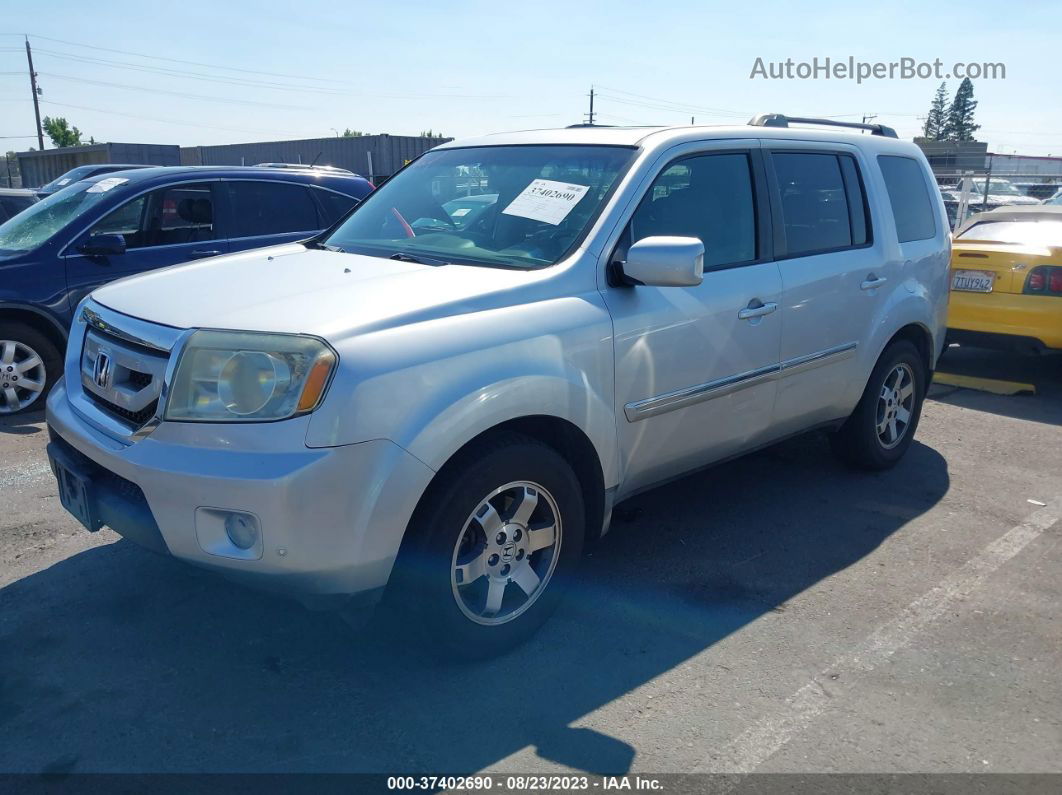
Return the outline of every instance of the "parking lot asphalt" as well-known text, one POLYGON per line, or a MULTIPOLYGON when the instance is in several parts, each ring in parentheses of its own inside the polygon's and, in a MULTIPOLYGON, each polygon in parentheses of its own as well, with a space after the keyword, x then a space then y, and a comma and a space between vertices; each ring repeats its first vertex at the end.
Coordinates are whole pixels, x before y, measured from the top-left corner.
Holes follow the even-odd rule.
POLYGON ((933 387, 914 446, 898 468, 881 474, 850 473, 835 462, 822 435, 808 435, 654 490, 619 506, 612 531, 584 562, 582 584, 531 643, 499 659, 470 665, 443 665, 365 632, 354 633, 334 614, 309 612, 291 601, 243 589, 142 550, 105 530, 90 536, 61 510, 44 455, 46 433, 40 413, 0 420, 0 772, 153 771, 594 772, 1062 772, 1062 360, 952 349, 941 368, 952 372, 1036 383, 1037 395, 997 396, 954 387, 933 387))

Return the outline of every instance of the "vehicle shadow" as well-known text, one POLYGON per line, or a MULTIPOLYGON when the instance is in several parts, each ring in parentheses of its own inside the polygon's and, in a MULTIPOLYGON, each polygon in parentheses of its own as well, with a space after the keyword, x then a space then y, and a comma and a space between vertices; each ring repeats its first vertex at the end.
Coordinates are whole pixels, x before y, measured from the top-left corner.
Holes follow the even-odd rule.
POLYGON ((1054 354, 1039 355, 1004 352, 966 347, 951 347, 939 365, 939 371, 944 373, 1032 384, 1037 394, 997 395, 970 389, 935 384, 928 395, 930 399, 953 405, 1029 421, 1062 425, 1062 355, 1054 354))
MULTIPOLYGON (((946 462, 937 452, 916 442, 899 468, 880 474, 851 473, 835 464, 821 435, 809 435, 648 492, 618 507, 614 528, 585 561, 581 584, 533 641, 502 658, 474 664, 443 664, 367 634, 352 635, 334 614, 308 612, 290 601, 240 588, 121 542, 88 550, 0 590, 0 770, 59 773, 71 771, 472 772, 489 766, 530 745, 542 756, 591 773, 621 773, 630 769, 638 747, 572 723, 658 677, 768 612, 784 610, 787 600, 864 557, 902 526, 935 505, 950 488, 946 462)), ((712 667, 706 676, 737 676, 712 667)))
POLYGON ((0 434, 29 435, 42 432, 43 428, 42 424, 45 419, 45 411, 41 409, 36 411, 27 411, 12 415, 0 415, 0 434))

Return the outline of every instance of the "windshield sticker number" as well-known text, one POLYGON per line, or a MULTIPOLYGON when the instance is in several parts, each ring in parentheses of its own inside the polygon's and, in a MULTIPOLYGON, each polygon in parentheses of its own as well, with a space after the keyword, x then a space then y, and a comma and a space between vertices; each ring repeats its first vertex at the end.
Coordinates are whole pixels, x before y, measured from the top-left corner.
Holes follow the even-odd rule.
POLYGON ((542 179, 535 179, 503 210, 503 214, 526 218, 554 225, 559 225, 589 190, 589 186, 571 184, 542 179))
POLYGON ((114 177, 101 180, 87 189, 86 193, 103 193, 129 181, 128 179, 114 177))

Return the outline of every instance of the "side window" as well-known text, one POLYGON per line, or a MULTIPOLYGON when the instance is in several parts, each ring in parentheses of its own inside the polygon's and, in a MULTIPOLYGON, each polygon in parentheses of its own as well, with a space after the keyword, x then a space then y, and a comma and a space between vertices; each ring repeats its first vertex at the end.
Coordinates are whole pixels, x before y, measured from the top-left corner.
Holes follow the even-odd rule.
POLYGON ((89 234, 120 234, 125 238, 127 247, 131 247, 137 242, 140 230, 144 207, 147 199, 146 194, 129 201, 119 207, 106 216, 94 226, 89 234))
POLYGON ((667 167, 656 179, 632 218, 630 225, 630 243, 652 236, 666 235, 698 237, 705 246, 704 267, 755 261, 757 257, 756 242, 756 224, 750 159, 746 154, 713 154, 686 158, 667 167))
POLYGON ((317 230, 321 228, 318 218, 317 210, 307 187, 296 183, 257 181, 233 181, 225 184, 229 193, 233 227, 231 237, 247 237, 317 230))
POLYGON ((935 217, 923 170, 919 162, 909 157, 879 155, 878 160, 885 182, 896 224, 898 239, 900 243, 932 238, 936 235, 935 217))
POLYGON ((319 225, 323 228, 330 226, 347 213, 354 205, 358 203, 356 199, 341 194, 315 187, 310 192, 318 206, 320 220, 319 225))
POLYGON ((91 234, 120 234, 125 236, 127 248, 136 248, 193 243, 215 239, 213 198, 210 183, 176 185, 156 190, 133 199, 110 213, 91 230, 91 234))
POLYGON ((774 152, 772 159, 780 197, 788 256, 794 256, 840 249, 863 244, 853 234, 852 222, 841 165, 841 158, 831 153, 805 152, 774 152))

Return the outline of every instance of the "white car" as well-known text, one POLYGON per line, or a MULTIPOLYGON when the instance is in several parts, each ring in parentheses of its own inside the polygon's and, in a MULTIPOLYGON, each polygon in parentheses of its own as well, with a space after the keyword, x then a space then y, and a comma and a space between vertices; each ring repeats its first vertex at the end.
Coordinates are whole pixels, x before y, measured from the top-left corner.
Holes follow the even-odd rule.
POLYGON ((64 379, 48 398, 49 451, 64 505, 92 531, 104 525, 150 548, 264 587, 362 605, 381 598, 406 613, 406 632, 468 657, 495 653, 525 638, 544 621, 575 577, 583 546, 605 533, 615 503, 662 482, 810 429, 826 429, 844 460, 871 470, 895 465, 912 442, 927 385, 944 340, 950 242, 944 209, 923 154, 884 127, 867 125, 870 134, 794 127, 776 114, 736 127, 628 128, 584 127, 503 134, 445 144, 420 157, 368 197, 340 226, 311 240, 192 263, 109 284, 82 302, 70 336, 64 379), (466 226, 443 206, 466 192, 471 178, 495 199, 466 226))

